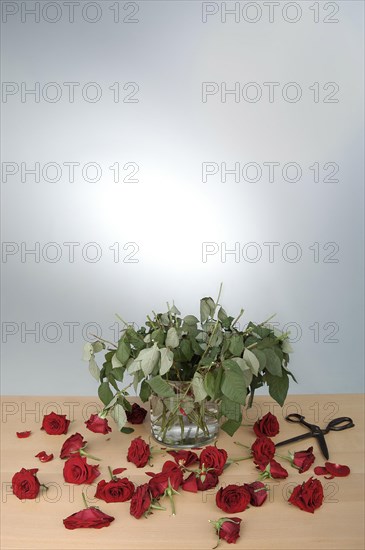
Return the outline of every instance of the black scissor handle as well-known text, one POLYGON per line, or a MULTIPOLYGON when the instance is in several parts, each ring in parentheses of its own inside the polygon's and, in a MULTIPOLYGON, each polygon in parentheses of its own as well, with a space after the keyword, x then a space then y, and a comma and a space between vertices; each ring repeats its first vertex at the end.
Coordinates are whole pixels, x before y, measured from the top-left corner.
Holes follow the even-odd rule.
POLYGON ((299 423, 305 426, 311 430, 313 434, 318 434, 322 432, 319 426, 306 422, 304 416, 297 413, 291 413, 285 417, 286 420, 290 422, 299 423))
POLYGON ((335 419, 331 420, 327 426, 326 430, 329 431, 329 430, 338 431, 344 430, 355 426, 352 419, 348 417, 340 417, 335 419))
POLYGON ((303 421, 305 417, 297 413, 291 413, 285 417, 285 421, 286 420, 290 422, 303 422, 303 421))

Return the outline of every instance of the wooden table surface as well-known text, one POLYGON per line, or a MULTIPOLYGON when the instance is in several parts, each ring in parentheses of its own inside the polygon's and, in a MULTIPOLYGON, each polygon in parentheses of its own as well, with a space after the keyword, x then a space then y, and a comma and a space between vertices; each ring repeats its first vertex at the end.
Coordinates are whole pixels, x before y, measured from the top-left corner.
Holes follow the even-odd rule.
MULTIPOLYGON (((175 498, 177 516, 171 516, 168 500, 164 499, 168 511, 157 511, 147 519, 136 519, 129 514, 129 503, 105 503, 94 498, 96 481, 92 486, 79 486, 65 483, 62 474, 63 462, 59 457, 59 451, 66 438, 78 431, 88 442, 88 452, 102 458, 99 479, 109 479, 107 467, 127 467, 125 474, 137 485, 148 481, 145 471, 160 471, 162 464, 171 456, 159 453, 154 460, 154 467, 137 468, 126 460, 127 449, 132 438, 141 435, 147 440, 149 435, 149 418, 130 435, 121 434, 115 428, 114 422, 110 420, 113 432, 107 436, 93 433, 86 429, 84 421, 99 408, 98 399, 83 397, 40 397, 4 396, 2 400, 1 441, 1 549, 124 549, 128 550, 165 549, 181 549, 199 550, 210 549, 216 544, 216 535, 208 520, 228 515, 216 507, 215 495, 218 488, 194 494, 181 491, 175 498), (109 527, 98 530, 91 529, 65 530, 62 519, 83 508, 82 489, 86 492, 90 505, 96 505, 116 519, 109 527), (39 468, 38 477, 41 483, 49 484, 48 492, 42 491, 36 500, 21 501, 11 493, 11 478, 21 468, 39 468), (72 421, 67 435, 51 436, 40 430, 43 415, 53 411, 64 414, 72 421), (48 463, 40 463, 34 455, 43 450, 54 453, 55 459, 48 463), (32 435, 26 439, 16 438, 16 431, 32 430, 32 435)), ((327 480, 321 475, 325 496, 324 504, 313 515, 302 511, 286 502, 291 489, 313 475, 313 466, 325 464, 314 439, 289 446, 292 451, 305 449, 313 442, 316 461, 308 472, 300 474, 285 461, 278 459, 289 471, 288 479, 268 481, 270 492, 267 500, 261 508, 252 507, 237 515, 242 518, 241 537, 234 546, 222 541, 219 548, 273 550, 364 549, 364 395, 290 395, 282 409, 267 396, 256 397, 253 408, 244 412, 244 424, 250 424, 269 411, 277 415, 281 428, 280 434, 274 438, 276 442, 301 433, 302 427, 283 421, 284 415, 299 411, 308 421, 324 426, 330 420, 339 416, 351 416, 356 427, 342 432, 331 432, 326 437, 331 461, 347 465, 352 469, 349 477, 327 480)), ((232 438, 222 432, 217 445, 226 449, 230 458, 245 456, 246 450, 233 444, 235 440, 250 446, 256 437, 251 427, 241 427, 232 438)), ((230 466, 220 477, 221 484, 252 482, 258 477, 251 459, 230 466)), ((278 452, 284 456, 288 448, 283 446, 278 452)))

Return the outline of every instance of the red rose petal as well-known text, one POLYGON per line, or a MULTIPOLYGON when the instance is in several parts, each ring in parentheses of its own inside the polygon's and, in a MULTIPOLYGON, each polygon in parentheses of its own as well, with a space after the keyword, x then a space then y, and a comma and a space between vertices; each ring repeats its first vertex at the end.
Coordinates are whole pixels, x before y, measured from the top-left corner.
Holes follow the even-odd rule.
POLYGON ((44 463, 53 460, 54 456, 53 454, 47 455, 48 454, 44 451, 42 451, 35 455, 35 457, 38 457, 40 461, 44 463))
POLYGON ((346 465, 342 465, 329 462, 325 462, 325 467, 328 473, 336 477, 344 477, 349 475, 350 473, 350 468, 346 465))
POLYGON ((31 432, 32 431, 25 431, 21 432, 16 432, 17 437, 20 438, 26 438, 30 436, 31 432))
POLYGON ((328 472, 326 468, 322 466, 316 466, 314 469, 314 473, 317 475, 323 475, 328 474, 328 472))
POLYGON ((128 469, 126 468, 117 468, 112 471, 113 475, 116 475, 121 473, 125 471, 126 470, 128 469))

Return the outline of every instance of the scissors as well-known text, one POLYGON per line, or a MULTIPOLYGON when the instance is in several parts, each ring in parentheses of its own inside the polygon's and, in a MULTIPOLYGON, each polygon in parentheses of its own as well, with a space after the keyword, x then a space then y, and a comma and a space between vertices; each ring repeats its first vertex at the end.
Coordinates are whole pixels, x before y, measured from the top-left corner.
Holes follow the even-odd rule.
POLYGON ((293 413, 286 416, 285 419, 290 422, 294 422, 302 424, 310 430, 310 433, 306 433, 275 444, 277 447, 302 440, 312 437, 316 437, 323 455, 328 461, 329 457, 328 448, 324 436, 326 434, 330 431, 340 431, 351 428, 355 426, 352 419, 348 417, 341 417, 331 420, 326 427, 327 428, 322 429, 318 426, 305 421, 305 417, 297 413, 293 413))

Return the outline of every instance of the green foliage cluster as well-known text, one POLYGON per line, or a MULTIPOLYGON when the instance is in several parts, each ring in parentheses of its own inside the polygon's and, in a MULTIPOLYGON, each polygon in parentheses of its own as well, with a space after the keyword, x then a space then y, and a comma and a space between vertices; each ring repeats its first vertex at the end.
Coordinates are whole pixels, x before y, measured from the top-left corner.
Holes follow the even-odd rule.
POLYGON ((249 399, 248 406, 252 406, 255 389, 267 384, 271 396, 282 406, 287 395, 290 375, 295 381, 293 374, 288 370, 289 354, 292 350, 287 335, 280 333, 269 326, 267 321, 259 324, 250 322, 242 331, 236 326, 243 311, 235 318, 227 314, 221 305, 208 296, 200 300, 200 319, 191 314, 181 318, 181 312, 173 305, 164 313, 153 313, 152 317, 148 316, 145 325, 137 330, 127 323, 116 345, 100 339, 84 346, 84 359, 88 360, 90 372, 99 383, 98 394, 104 405, 103 415, 111 414, 121 431, 128 432, 130 428, 125 428, 126 412, 132 408, 128 400, 129 390, 131 385, 144 403, 153 393, 165 399, 175 396, 172 382, 181 381, 189 382, 188 391, 196 403, 206 399, 220 402, 220 415, 223 419, 222 429, 232 435, 242 423, 241 407, 249 399), (105 360, 100 370, 95 359, 95 353, 105 351, 105 360), (131 375, 134 381, 123 389, 118 388, 126 374, 131 375))

